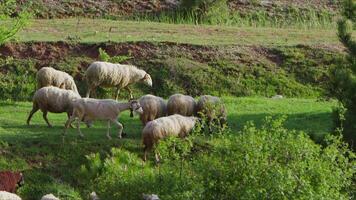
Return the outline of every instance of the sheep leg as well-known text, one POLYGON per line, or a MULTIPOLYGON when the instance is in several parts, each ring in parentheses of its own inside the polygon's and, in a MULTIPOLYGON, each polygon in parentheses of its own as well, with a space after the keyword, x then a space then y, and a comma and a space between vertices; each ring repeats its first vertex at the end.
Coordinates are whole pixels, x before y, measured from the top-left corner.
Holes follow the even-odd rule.
POLYGON ((107 129, 107 134, 106 135, 109 140, 111 140, 112 139, 110 135, 110 120, 108 120, 107 129))
POLYGON ((90 93, 94 90, 95 90, 95 87, 91 86, 89 86, 86 94, 86 98, 89 98, 90 97, 90 93))
POLYGON ((147 161, 148 149, 146 145, 144 148, 144 159, 142 160, 147 161))
POLYGON ((77 129, 80 137, 83 138, 84 138, 84 136, 80 129, 80 121, 81 120, 77 119, 77 129))
POLYGON ((52 125, 49 123, 47 116, 48 111, 47 113, 47 111, 43 111, 43 117, 46 122, 49 128, 50 127, 51 129, 52 125))
POLYGON ((116 92, 116 96, 115 97, 116 101, 118 101, 119 93, 120 93, 120 89, 121 88, 117 87, 116 92))
POLYGON ((37 105, 37 103, 36 105, 34 102, 33 107, 28 117, 27 121, 27 125, 31 124, 30 123, 30 121, 34 113, 36 113, 39 109, 37 105))
POLYGON ((66 133, 68 128, 71 123, 76 119, 75 116, 70 116, 70 117, 66 122, 64 132, 65 135, 66 133))
POLYGON ((118 135, 119 138, 122 138, 122 135, 123 125, 119 122, 115 120, 111 120, 111 122, 115 123, 118 127, 119 128, 118 135))
POLYGON ((129 99, 133 99, 132 91, 127 85, 126 89, 129 93, 129 99))
MULTIPOLYGON (((70 113, 68 111, 67 114, 68 120, 70 117, 70 113)), ((74 128, 71 122, 70 127, 73 128, 74 128)))

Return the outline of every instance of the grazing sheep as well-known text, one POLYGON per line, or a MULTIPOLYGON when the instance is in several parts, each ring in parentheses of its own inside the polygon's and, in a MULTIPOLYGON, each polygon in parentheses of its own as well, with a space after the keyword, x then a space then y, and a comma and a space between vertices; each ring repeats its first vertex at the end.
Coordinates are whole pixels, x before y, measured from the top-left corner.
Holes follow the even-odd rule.
POLYGON ((19 172, 3 171, 1 171, 0 174, 0 191, 4 191, 14 193, 16 192, 17 186, 21 187, 24 183, 24 181, 23 174, 19 172))
POLYGON ((0 191, 0 200, 21 200, 21 198, 15 194, 4 191, 0 191))
POLYGON ((190 96, 186 95, 179 94, 175 94, 171 96, 170 96, 167 103, 167 109, 168 115, 179 114, 185 116, 192 116, 196 114, 196 102, 194 98, 190 96))
POLYGON ((160 117, 166 116, 167 114, 167 105, 164 99, 163 98, 152 95, 143 95, 139 100, 139 102, 143 110, 143 114, 140 115, 140 119, 143 125, 144 125, 149 121, 151 121, 160 117))
MULTIPOLYGON (((188 117, 177 114, 173 115, 156 119, 147 123, 142 132, 142 135, 144 147, 144 160, 146 161, 148 153, 159 140, 169 136, 177 136, 182 138, 188 135, 188 134, 193 128, 197 122, 198 118, 194 117, 188 117)), ((159 161, 158 155, 156 153, 156 161, 159 161)))
POLYGON ((42 200, 58 200, 60 199, 56 197, 52 194, 46 194, 48 195, 44 195, 41 199, 42 200))
POLYGON ((211 129, 211 123, 215 120, 219 120, 220 125, 222 126, 226 124, 227 116, 225 107, 222 101, 217 97, 209 95, 204 95, 199 98, 197 105, 197 112, 199 117, 206 117, 207 121, 208 121, 209 129, 211 129))
POLYGON ((37 82, 37 89, 39 89, 43 87, 52 86, 68 90, 71 90, 78 94, 79 94, 74 80, 73 77, 68 74, 68 73, 57 70, 51 67, 43 67, 38 71, 36 76, 37 82))
POLYGON ((128 87, 132 84, 138 82, 142 82, 147 85, 152 86, 152 80, 150 75, 143 70, 137 68, 137 67, 130 65, 126 65, 116 64, 105 62, 93 62, 88 68, 86 72, 86 77, 88 88, 87 92, 86 97, 89 98, 91 91, 95 91, 96 87, 100 86, 105 87, 117 87, 116 94, 116 99, 117 101, 120 90, 124 88, 129 92, 130 99, 133 99, 132 90, 128 87))
POLYGON ((119 127, 118 137, 121 138, 122 136, 123 125, 117 121, 118 116, 122 111, 129 110, 132 112, 135 112, 141 115, 143 111, 138 101, 136 100, 131 100, 127 103, 120 103, 114 100, 108 99, 101 100, 97 99, 85 98, 77 99, 73 100, 73 110, 72 114, 66 123, 65 128, 64 134, 65 134, 69 125, 75 120, 77 120, 77 126, 78 132, 81 137, 84 137, 80 129, 80 120, 77 119, 83 119, 92 121, 97 120, 104 120, 108 122, 107 127, 107 133, 106 135, 108 139, 111 139, 110 132, 110 122, 115 124, 119 127))
POLYGON ((72 100, 81 98, 79 94, 75 93, 74 91, 57 88, 57 87, 50 86, 48 87, 44 87, 36 91, 33 97, 33 107, 28 117, 27 121, 27 125, 29 125, 32 117, 34 113, 38 111, 40 109, 43 113, 43 117, 49 127, 52 127, 48 120, 47 115, 48 112, 57 113, 61 113, 66 112, 69 119, 71 112, 72 114, 72 100))

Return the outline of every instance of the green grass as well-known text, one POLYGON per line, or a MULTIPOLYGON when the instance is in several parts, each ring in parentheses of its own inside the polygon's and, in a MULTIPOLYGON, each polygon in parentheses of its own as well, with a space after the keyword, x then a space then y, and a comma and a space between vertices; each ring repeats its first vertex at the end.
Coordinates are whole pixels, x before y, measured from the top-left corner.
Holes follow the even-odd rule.
MULTIPOLYGON (((85 161, 85 155, 96 152, 107 154, 112 147, 121 147, 142 157, 141 134, 142 126, 136 115, 132 120, 127 112, 123 113, 118 120, 124 124, 124 132, 128 134, 124 139, 120 140, 114 137, 114 139, 109 141, 105 136, 106 130, 106 122, 96 122, 92 128, 87 128, 82 124, 82 130, 85 135, 85 139, 80 139, 77 133, 76 129, 70 129, 64 139, 62 136, 63 128, 66 118, 66 114, 49 114, 48 118, 54 127, 48 129, 39 110, 32 119, 30 127, 25 124, 27 116, 32 107, 31 102, 21 102, 1 101, 0 106, 0 169, 25 170, 25 176, 29 178, 31 183, 42 183, 54 179, 62 183, 71 185, 76 190, 86 194, 90 191, 85 191, 85 183, 80 182, 76 177, 80 167, 85 161), (39 175, 41 180, 36 180, 39 175)), ((286 127, 291 129, 302 130, 311 135, 312 138, 319 140, 324 135, 331 132, 333 126, 331 117, 332 107, 335 106, 335 102, 319 102, 313 99, 284 99, 276 100, 264 98, 257 98, 247 97, 243 98, 229 97, 225 97, 228 113, 228 122, 234 135, 242 128, 247 121, 253 121, 258 127, 266 116, 287 115, 286 127)), ((116 136, 117 129, 113 124, 111 131, 112 136, 116 136)))
POLYGON ((212 25, 194 25, 172 24, 149 22, 121 21, 98 19, 86 19, 82 18, 78 19, 71 18, 71 19, 33 20, 30 25, 22 31, 16 35, 19 42, 32 41, 64 41, 73 38, 77 42, 92 43, 112 41, 115 42, 140 41, 161 42, 167 41, 171 42, 184 43, 203 45, 294 45, 300 44, 311 45, 335 45, 339 44, 335 29, 321 29, 275 28, 218 26, 212 25))

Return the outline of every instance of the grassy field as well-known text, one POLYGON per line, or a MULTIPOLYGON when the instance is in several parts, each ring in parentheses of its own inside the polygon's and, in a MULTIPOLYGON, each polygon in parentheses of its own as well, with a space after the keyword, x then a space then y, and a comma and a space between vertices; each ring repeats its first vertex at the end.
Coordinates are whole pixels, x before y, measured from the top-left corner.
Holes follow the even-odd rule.
POLYGON ((18 40, 22 42, 27 41, 64 41, 71 38, 78 42, 91 43, 112 41, 115 42, 140 41, 161 42, 165 41, 203 45, 294 45, 300 44, 311 45, 335 45, 339 44, 336 35, 336 29, 299 29, 287 28, 283 29, 277 28, 236 27, 226 26, 196 25, 171 24, 150 22, 120 21, 97 19, 73 18, 69 19, 37 20, 32 20, 29 26, 16 35, 18 40))
MULTIPOLYGON (((32 107, 31 103, 27 102, 10 102, 4 101, 0 103, 0 141, 7 144, 2 146, 3 150, 0 153, 4 155, 8 159, 8 163, 0 162, 0 168, 22 168, 48 170, 52 173, 57 170, 65 170, 68 166, 62 165, 71 165, 71 167, 79 167, 71 159, 80 161, 87 154, 91 152, 104 151, 108 151, 112 147, 122 147, 131 151, 140 154, 142 150, 140 138, 142 126, 137 117, 131 119, 128 112, 123 113, 119 120, 124 124, 124 131, 128 135, 122 140, 115 139, 108 141, 105 136, 106 130, 106 123, 102 122, 96 122, 93 128, 87 129, 82 124, 82 130, 86 137, 85 139, 79 139, 76 129, 70 129, 64 139, 62 137, 63 128, 66 118, 66 114, 49 114, 48 118, 54 127, 48 129, 43 119, 40 111, 34 115, 30 127, 25 124, 27 116, 32 107)), ((228 122, 233 133, 237 134, 242 128, 247 121, 253 121, 258 126, 266 116, 272 116, 285 115, 288 117, 285 125, 288 128, 304 131, 312 136, 312 138, 319 139, 324 135, 332 130, 332 124, 331 111, 336 102, 321 102, 311 99, 286 99, 276 100, 264 98, 243 98, 228 97, 224 98, 228 109, 228 122)), ((111 134, 116 136, 117 127, 112 126, 111 134)))

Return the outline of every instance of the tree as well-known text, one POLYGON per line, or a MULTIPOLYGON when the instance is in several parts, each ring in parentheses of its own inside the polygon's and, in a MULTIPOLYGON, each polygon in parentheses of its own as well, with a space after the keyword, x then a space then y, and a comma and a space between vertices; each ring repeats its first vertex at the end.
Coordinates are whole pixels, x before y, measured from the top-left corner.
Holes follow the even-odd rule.
POLYGON ((4 43, 7 40, 11 38, 20 30, 26 25, 28 21, 29 15, 30 14, 25 11, 21 10, 20 11, 17 5, 15 0, 1 0, 0 3, 0 45, 4 43))
POLYGON ((342 4, 342 14, 343 18, 338 22, 338 36, 340 41, 345 47, 348 53, 345 60, 341 61, 339 66, 337 66, 331 70, 331 92, 339 101, 343 103, 347 110, 346 115, 346 120, 344 124, 344 133, 345 137, 355 148, 356 128, 354 121, 356 118, 356 42, 352 36, 353 30, 356 23, 356 0, 344 0, 342 4))

